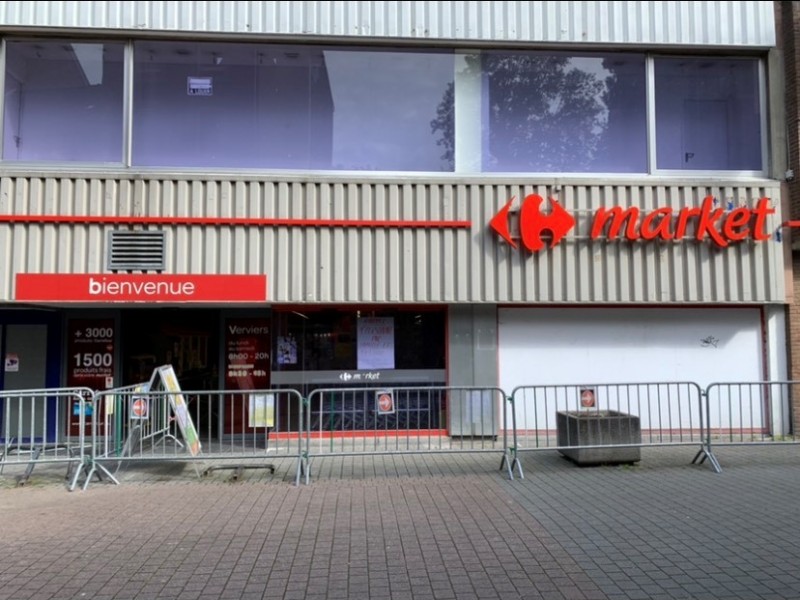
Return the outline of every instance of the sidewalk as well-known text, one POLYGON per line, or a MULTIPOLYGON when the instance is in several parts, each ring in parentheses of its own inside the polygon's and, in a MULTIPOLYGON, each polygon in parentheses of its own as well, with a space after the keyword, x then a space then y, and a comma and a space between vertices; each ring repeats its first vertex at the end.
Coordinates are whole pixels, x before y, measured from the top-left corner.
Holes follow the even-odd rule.
POLYGON ((502 598, 589 599, 735 599, 800 598, 800 447, 718 449, 723 472, 715 475, 707 465, 688 465, 695 452, 687 448, 643 449, 640 466, 579 468, 552 451, 524 455, 525 480, 506 481, 496 454, 318 459, 312 466, 312 485, 293 487, 294 462, 276 461, 277 471, 246 470, 239 482, 227 482, 232 472, 220 471, 201 481, 185 463, 166 463, 144 469, 131 465, 120 473, 122 486, 93 483, 86 492, 64 490, 63 469, 37 468, 26 488, 13 488, 14 468, 0 477, 0 599, 259 598, 481 599, 502 598))

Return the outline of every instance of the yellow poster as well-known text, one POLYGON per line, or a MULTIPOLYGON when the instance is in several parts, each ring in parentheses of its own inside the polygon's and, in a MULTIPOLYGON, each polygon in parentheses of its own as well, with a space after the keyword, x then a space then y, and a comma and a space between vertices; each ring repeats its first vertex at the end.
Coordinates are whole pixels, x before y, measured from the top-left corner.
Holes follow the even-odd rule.
POLYGON ((251 394, 249 397, 249 413, 248 426, 252 428, 273 428, 275 417, 275 401, 274 394, 251 394))

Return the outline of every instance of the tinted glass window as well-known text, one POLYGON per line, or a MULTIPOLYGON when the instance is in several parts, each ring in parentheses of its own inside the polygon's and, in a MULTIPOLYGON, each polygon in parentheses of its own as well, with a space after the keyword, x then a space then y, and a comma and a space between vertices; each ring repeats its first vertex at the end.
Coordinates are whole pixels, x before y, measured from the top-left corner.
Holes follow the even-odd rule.
POLYGON ((705 170, 761 170, 761 129, 759 91, 758 61, 754 59, 719 59, 686 57, 655 59, 656 118, 657 162, 658 169, 705 170))
POLYGON ((123 44, 64 41, 8 41, 6 58, 3 156, 4 160, 27 161, 121 162, 122 158, 123 104, 123 44))
POLYGON ((454 165, 444 157, 430 124, 453 80, 453 54, 442 52, 375 50, 297 46, 177 42, 137 42, 135 48, 133 159, 134 165, 163 166, 347 170, 450 171, 454 165))
MULTIPOLYGON (((148 167, 429 172, 453 172, 457 154, 462 171, 536 173, 648 173, 646 70, 644 53, 486 52, 455 57, 452 51, 354 47, 151 40, 134 42, 132 165, 148 167)), ((119 164, 123 160, 124 44, 87 40, 7 40, 3 153, 5 161, 92 162, 119 164)), ((762 114, 759 60, 750 58, 656 57, 654 63, 655 116, 654 167, 661 170, 762 171, 762 114)))
POLYGON ((445 365, 445 311, 346 311, 326 310, 303 313, 278 311, 273 313, 273 326, 275 330, 272 367, 274 371, 306 371, 396 369, 443 369, 445 365), (360 317, 373 319, 374 331, 359 324, 360 317))
POLYGON ((490 52, 483 55, 482 66, 485 79, 484 94, 484 132, 483 171, 550 172, 647 172, 647 157, 645 60, 643 55, 600 54, 572 55, 553 53, 531 53, 517 54, 490 52))

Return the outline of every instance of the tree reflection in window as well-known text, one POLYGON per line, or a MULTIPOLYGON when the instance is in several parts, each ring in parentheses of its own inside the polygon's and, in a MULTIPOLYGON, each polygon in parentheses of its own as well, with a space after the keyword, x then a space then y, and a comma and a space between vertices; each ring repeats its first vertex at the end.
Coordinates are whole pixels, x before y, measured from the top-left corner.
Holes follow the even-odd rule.
MULTIPOLYGON (((466 71, 480 72, 482 79, 482 167, 484 171, 555 172, 646 172, 646 108, 644 56, 619 54, 574 56, 562 54, 530 53, 511 54, 490 52, 477 57, 466 57, 466 71)), ((450 159, 454 151, 451 132, 455 125, 453 112, 446 109, 452 104, 453 87, 445 93, 436 118, 430 123, 433 130, 440 133, 439 145, 444 148, 443 159, 450 159)))

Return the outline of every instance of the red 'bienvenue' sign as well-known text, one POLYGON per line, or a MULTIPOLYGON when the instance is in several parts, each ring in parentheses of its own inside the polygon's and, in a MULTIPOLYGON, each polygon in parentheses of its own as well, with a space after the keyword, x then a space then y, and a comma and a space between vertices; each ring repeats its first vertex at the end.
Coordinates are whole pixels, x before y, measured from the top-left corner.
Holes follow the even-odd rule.
POLYGON ((154 303, 167 302, 183 303, 206 302, 264 302, 267 298, 266 275, 238 275, 110 274, 16 274, 15 299, 19 301, 42 302, 142 302, 154 303))

